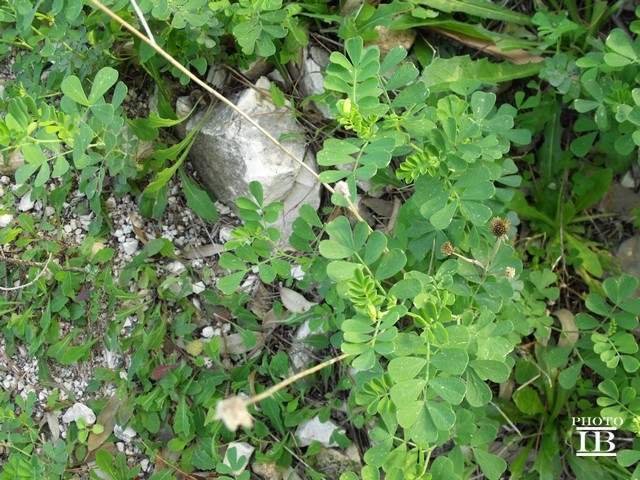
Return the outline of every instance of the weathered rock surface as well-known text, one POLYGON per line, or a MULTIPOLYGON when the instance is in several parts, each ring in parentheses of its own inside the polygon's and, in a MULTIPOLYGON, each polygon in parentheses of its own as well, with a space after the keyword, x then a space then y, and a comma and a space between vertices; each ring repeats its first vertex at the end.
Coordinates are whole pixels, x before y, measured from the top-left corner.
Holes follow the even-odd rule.
POLYGON ((621 216, 623 220, 631 220, 632 212, 640 203, 640 194, 636 193, 632 190, 614 182, 611 185, 608 191, 600 203, 600 211, 607 213, 614 213, 621 216))
POLYGON ((64 423, 70 423, 76 421, 81 418, 84 419, 86 425, 88 426, 94 424, 96 420, 96 415, 90 408, 85 405, 81 403, 76 403, 66 411, 62 418, 64 423))
POLYGON ((315 466, 317 470, 324 474, 328 480, 338 480, 343 473, 348 472, 359 472, 361 468, 361 465, 345 454, 335 449, 323 448, 315 457, 316 462, 315 466))
MULTIPOLYGON (((300 206, 307 203, 318 209, 320 201, 320 186, 314 176, 279 149, 251 124, 225 105, 218 105, 203 126, 191 151, 191 160, 206 186, 212 190, 220 200, 233 207, 238 196, 250 196, 248 186, 250 182, 256 180, 263 184, 265 202, 283 201, 285 207, 278 222, 272 225, 282 232, 282 243, 287 243, 293 221, 297 218, 300 206)), ((297 124, 288 108, 275 107, 268 96, 259 91, 269 91, 268 79, 261 78, 256 85, 257 89, 248 89, 232 100, 241 109, 276 138, 289 134, 293 136, 281 142, 293 153, 314 169, 316 165, 314 155, 307 149, 303 128, 297 124)), ((200 119, 197 115, 187 124, 187 131, 191 131, 200 119)))
POLYGON ((300 478, 296 472, 290 467, 285 470, 278 466, 275 462, 259 463, 255 462, 251 467, 253 472, 260 478, 267 480, 300 480, 300 478))
POLYGON ((409 51, 412 47, 415 41, 417 35, 416 31, 412 29, 400 30, 393 30, 387 27, 379 25, 374 28, 379 34, 378 38, 368 42, 368 45, 376 45, 379 47, 382 59, 394 48, 401 45, 405 50, 409 51))
MULTIPOLYGON (((624 274, 630 275, 640 279, 640 234, 637 234, 632 237, 624 241, 620 246, 617 252, 616 256, 620 261, 621 269, 624 274)), ((636 290, 634 294, 635 297, 640 297, 640 285, 636 290)))
MULTIPOLYGON (((298 79, 297 87, 304 97, 325 93, 323 72, 329 64, 329 54, 321 48, 316 46, 309 46, 302 49, 300 64, 295 66, 289 66, 293 77, 298 79)), ((332 118, 328 107, 315 104, 317 108, 325 118, 332 118)))
POLYGON ((5 175, 9 176, 14 174, 16 170, 24 164, 25 160, 23 156, 20 152, 16 150, 8 155, 7 163, 5 165, 5 161, 4 156, 0 155, 0 176, 5 175))
POLYGON ((245 457, 241 468, 234 470, 234 475, 240 475, 246 468, 249 462, 251 456, 255 450, 255 448, 246 442, 231 442, 228 446, 223 462, 226 465, 230 467, 231 466, 229 458, 229 450, 235 449, 236 456, 236 460, 238 460, 242 457, 245 457))
POLYGON ((315 416, 310 420, 302 422, 298 427, 295 433, 299 440, 298 445, 302 447, 309 446, 314 441, 320 442, 323 446, 328 447, 336 446, 337 444, 331 440, 331 437, 338 427, 333 421, 321 422, 319 416, 315 416))

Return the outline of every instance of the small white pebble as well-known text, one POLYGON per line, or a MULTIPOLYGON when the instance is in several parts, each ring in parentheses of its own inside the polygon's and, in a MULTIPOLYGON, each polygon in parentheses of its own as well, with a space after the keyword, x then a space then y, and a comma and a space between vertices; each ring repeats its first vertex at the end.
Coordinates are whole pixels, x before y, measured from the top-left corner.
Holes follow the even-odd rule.
POLYGON ((217 210, 220 215, 227 215, 231 213, 231 211, 229 207, 222 203, 218 201, 215 203, 217 210))
POLYGON ((4 228, 5 227, 11 223, 14 217, 10 214, 2 214, 4 215, 0 215, 0 228, 4 228))
POLYGON ((185 265, 182 263, 178 261, 174 261, 168 265, 169 271, 173 274, 178 275, 184 271, 185 271, 185 265))
POLYGON ((206 288, 203 282, 201 281, 191 284, 191 286, 193 293, 198 294, 203 292, 206 288))
POLYGON ((30 191, 24 195, 21 199, 19 203, 18 209, 21 211, 26 211, 30 210, 34 207, 35 203, 35 202, 30 199, 31 193, 31 191, 30 191))
POLYGON ((205 327, 204 327, 202 331, 202 337, 205 338, 211 338, 213 337, 215 332, 213 327, 209 326, 205 327))
POLYGON ((45 215, 48 217, 52 216, 55 212, 56 211, 54 207, 48 206, 46 207, 45 208, 45 215))
POLYGON ((83 404, 79 403, 75 403, 72 407, 67 410, 63 416, 62 419, 64 423, 70 423, 81 418, 85 419, 86 425, 93 425, 96 420, 96 415, 90 408, 83 404))
POLYGON ((131 239, 122 243, 122 247, 124 252, 129 255, 132 255, 136 253, 138 249, 139 241, 136 239, 131 239))
POLYGON ((126 427, 124 430, 120 425, 115 425, 113 432, 116 437, 121 440, 125 442, 129 443, 137 436, 137 432, 131 427, 126 427))
POLYGON ((633 175, 631 171, 627 171, 623 176, 620 181, 620 185, 626 188, 630 189, 634 189, 635 187, 635 181, 633 175))

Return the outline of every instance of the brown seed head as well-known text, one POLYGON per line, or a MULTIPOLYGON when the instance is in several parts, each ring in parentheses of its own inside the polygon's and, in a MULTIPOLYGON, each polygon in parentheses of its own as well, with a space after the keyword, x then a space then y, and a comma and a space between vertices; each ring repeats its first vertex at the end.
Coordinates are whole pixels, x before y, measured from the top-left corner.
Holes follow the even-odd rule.
POLYGON ((453 254, 454 253, 454 249, 451 243, 452 242, 447 241, 442 245, 440 249, 441 253, 447 256, 449 256, 453 254))
POLYGON ((508 233, 510 226, 510 221, 507 219, 503 219, 499 217, 495 217, 492 221, 490 226, 490 230, 491 234, 497 238, 500 238, 504 236, 508 233))

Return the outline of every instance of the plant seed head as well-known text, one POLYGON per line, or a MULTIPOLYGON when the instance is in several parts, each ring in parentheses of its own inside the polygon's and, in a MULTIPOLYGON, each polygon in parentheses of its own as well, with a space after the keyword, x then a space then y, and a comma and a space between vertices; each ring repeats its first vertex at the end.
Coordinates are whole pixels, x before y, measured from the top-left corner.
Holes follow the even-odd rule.
POLYGON ((490 226, 490 230, 491 234, 497 238, 501 238, 508 234, 510 226, 510 222, 508 219, 504 219, 499 217, 495 217, 492 221, 490 226))
POLYGON ((442 245, 440 249, 441 253, 447 256, 449 256, 453 254, 454 253, 454 249, 451 243, 452 242, 447 241, 442 245))
POLYGON ((242 398, 237 396, 233 396, 218 402, 216 406, 216 413, 214 418, 217 420, 221 420, 229 430, 234 431, 240 426, 251 428, 253 424, 253 419, 248 410, 246 401, 242 398))
POLYGON ((516 270, 512 267, 507 267, 505 270, 505 275, 509 278, 514 278, 515 276, 516 270))

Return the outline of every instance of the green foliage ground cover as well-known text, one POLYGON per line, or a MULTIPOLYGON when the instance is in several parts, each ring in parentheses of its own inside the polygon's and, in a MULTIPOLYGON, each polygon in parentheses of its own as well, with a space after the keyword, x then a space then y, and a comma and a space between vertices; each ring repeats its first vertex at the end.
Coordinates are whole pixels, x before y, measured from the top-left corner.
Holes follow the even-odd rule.
MULTIPOLYGON (((320 180, 335 187, 330 203, 319 212, 304 206, 289 241, 296 251, 281 248, 280 232, 271 227, 283 205, 265 203, 260 183, 251 184, 251 197, 236 201, 241 219, 217 265, 225 272, 217 285, 199 294, 205 309, 223 308, 233 314, 233 329, 248 347, 256 344, 262 319, 248 308, 251 299, 240 286, 253 270, 267 287, 280 283, 320 300, 310 311, 281 319, 290 328, 307 320, 327 333, 309 339, 329 359, 346 353, 345 359, 314 374, 316 382, 299 381, 250 407, 253 425, 234 432, 224 425, 215 406, 228 397, 261 392, 289 375, 290 356, 265 347, 258 356, 225 357, 220 340, 202 344, 196 335, 198 311, 186 297, 192 292, 187 275, 173 291, 158 264, 175 258, 175 248, 167 238, 151 239, 116 278, 111 270, 115 250, 94 248, 111 231, 104 196, 137 194, 141 213, 158 219, 167 207, 168 183, 178 178, 189 206, 206 221, 217 221, 211 198, 183 168, 196 133, 173 145, 164 144, 159 129, 177 125, 170 79, 187 86, 189 78, 87 0, 12 1, 0 5, 0 57, 11 60, 13 76, 1 96, 0 147, 4 156, 20 152, 26 161, 15 174, 16 191, 5 191, 0 212, 15 216, 0 232, 0 243, 14 262, 0 261, 0 278, 6 288, 19 281, 25 287, 4 292, 0 302, 0 327, 9 358, 23 345, 38 360, 43 383, 51 366, 88 362, 95 347, 131 354, 127 370, 94 369, 90 392, 114 384, 117 394, 89 402, 99 416, 97 426, 71 423, 66 438, 54 442, 35 416, 36 396, 0 392, 0 478, 73 478, 74 469, 92 460, 113 479, 136 478, 141 468, 110 452, 114 419, 139 433, 134 443, 160 467, 150 478, 165 479, 214 470, 225 478, 250 478, 232 453, 230 467, 222 463, 226 444, 237 439, 256 446, 255 461, 295 467, 307 478, 325 478, 315 467, 320 445, 298 448, 291 431, 310 417, 339 420, 351 432, 364 431, 363 468, 340 478, 388 479, 508 478, 637 478, 640 473, 640 427, 638 321, 637 279, 620 275, 607 244, 592 230, 593 210, 615 177, 637 163, 640 140, 640 45, 638 20, 623 2, 550 1, 529 10, 485 1, 427 0, 356 5, 355 10, 334 2, 144 0, 137 3, 159 45, 200 76, 218 62, 243 67, 262 57, 281 70, 313 39, 327 41, 334 51, 324 74, 325 93, 313 99, 330 107, 336 121, 329 127, 318 127, 320 180), (572 416, 621 417, 618 457, 580 457, 572 416), (381 230, 351 216, 362 180, 403 200, 394 227, 381 230), (145 119, 128 119, 122 104, 128 91, 122 72, 133 63, 158 86, 158 112, 145 119), (87 197, 82 211, 94 214, 84 244, 67 246, 54 237, 64 202, 78 191, 87 197), (380 29, 422 29, 411 53, 398 46, 383 56, 375 42, 380 29), (49 220, 17 212, 17 200, 26 193, 57 211, 49 220), (543 62, 515 65, 505 60, 474 58, 479 45, 508 60, 516 48, 543 62), (136 140, 155 141, 153 156, 136 160, 136 140), (559 306, 572 307, 575 321, 562 323, 549 314, 559 306), (127 316, 136 315, 139 322, 127 338, 118 335, 127 316), (438 45, 434 32, 457 37, 461 46, 438 45), (516 241, 518 231, 526 227, 535 241, 516 241), (187 345, 183 354, 166 348, 167 342, 187 345), (135 292, 138 288, 154 292, 151 302, 135 292), (292 274, 292 264, 306 273, 302 280, 292 274)), ((123 19, 141 25, 129 0, 105 2, 123 19)), ((58 412, 70 405, 51 395, 46 408, 58 412)), ((333 440, 344 449, 356 439, 336 432, 333 440)))

